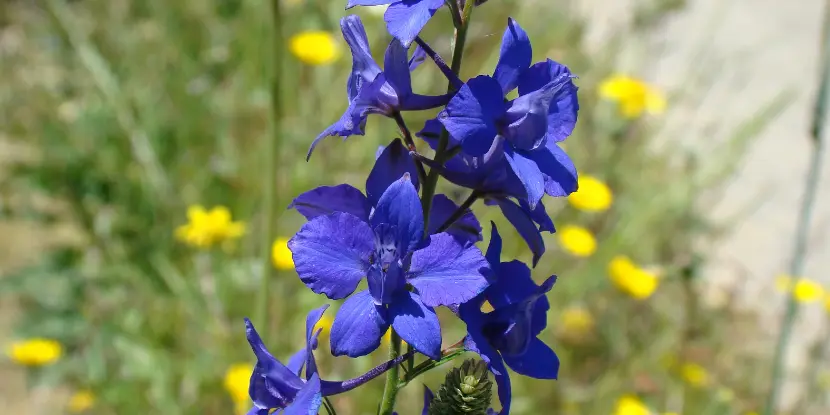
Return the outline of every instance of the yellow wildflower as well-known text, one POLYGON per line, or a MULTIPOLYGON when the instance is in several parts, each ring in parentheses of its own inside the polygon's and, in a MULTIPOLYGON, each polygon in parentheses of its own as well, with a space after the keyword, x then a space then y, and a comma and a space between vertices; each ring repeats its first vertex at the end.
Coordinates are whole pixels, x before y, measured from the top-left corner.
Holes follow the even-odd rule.
POLYGON ((67 404, 67 411, 70 413, 81 413, 86 411, 93 407, 95 401, 95 397, 90 391, 86 390, 82 390, 75 393, 71 396, 67 404))
POLYGON ((637 397, 633 395, 624 395, 617 400, 613 414, 614 415, 649 415, 650 411, 646 405, 637 397))
POLYGON ((599 87, 599 93, 602 98, 617 103, 621 115, 626 118, 636 118, 641 116, 645 112, 656 115, 664 112, 666 107, 666 101, 665 97, 661 91, 640 80, 624 75, 613 75, 602 82, 599 87))
POLYGON ((292 254, 288 247, 288 239, 280 237, 273 243, 272 250, 272 261, 275 267, 280 270, 294 270, 294 264, 292 254))
POLYGON ((617 288, 634 298, 642 300, 651 296, 656 289, 659 282, 657 276, 653 273, 643 269, 635 264, 626 256, 619 255, 613 258, 609 264, 608 269, 609 277, 617 288))
POLYGON ((188 223, 177 228, 175 234, 176 238, 185 243, 195 247, 204 249, 209 248, 218 243, 232 240, 240 238, 245 233, 245 226, 243 222, 236 222, 232 221, 231 213, 225 206, 217 206, 208 211, 203 206, 197 205, 191 205, 187 211, 188 223))
POLYGON ((706 387, 709 383, 709 375, 706 369, 700 365, 693 363, 684 363, 680 369, 680 373, 684 381, 690 385, 697 388, 706 387))
POLYGON ((575 208, 585 211, 603 211, 609 208, 613 200, 613 195, 610 188, 603 182, 595 177, 586 175, 578 177, 578 190, 568 196, 568 200, 575 208))
POLYGON ((33 338, 27 340, 16 342, 11 345, 7 353, 10 359, 16 363, 26 366, 42 366, 52 364, 59 360, 63 353, 63 348, 61 344, 54 340, 42 338, 33 338))
POLYGON ((776 287, 779 291, 786 292, 791 292, 795 300, 800 303, 809 303, 817 301, 823 298, 825 294, 823 287, 817 282, 804 278, 799 278, 793 285, 793 277, 781 275, 776 278, 776 287))
POLYGON ((314 330, 321 329, 321 336, 329 335, 333 322, 333 318, 324 313, 320 319, 314 327, 314 330))
POLYGON ((290 50, 299 60, 308 65, 317 66, 333 64, 340 56, 341 52, 340 47, 331 33, 324 31, 306 31, 294 35, 290 39, 290 50))
POLYGON ((248 391, 250 379, 254 368, 250 363, 237 363, 230 366, 226 372, 224 379, 224 386, 234 402, 238 406, 247 403, 249 398, 248 391))
POLYGON ((559 241, 564 250, 575 256, 582 257, 587 257, 593 254, 597 247, 597 242, 593 234, 587 229, 583 227, 574 225, 566 225, 558 230, 559 241))

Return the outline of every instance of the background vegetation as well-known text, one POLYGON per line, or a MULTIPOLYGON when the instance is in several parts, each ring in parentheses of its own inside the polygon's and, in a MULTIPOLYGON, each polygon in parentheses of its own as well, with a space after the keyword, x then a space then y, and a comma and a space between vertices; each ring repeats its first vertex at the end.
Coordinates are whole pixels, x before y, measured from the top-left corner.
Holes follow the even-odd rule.
MULTIPOLYGON (((361 189, 377 148, 399 134, 392 121, 371 117, 366 137, 352 137, 348 146, 333 138, 321 143, 309 164, 304 157, 311 139, 341 115, 346 103, 344 83, 351 59, 338 31, 344 1, 285 0, 283 33, 288 36, 308 30, 331 31, 345 55, 330 65, 306 65, 286 47, 274 58, 266 0, 161 1, 93 0, 73 1, 0 2, 3 36, 0 45, 0 168, 3 221, 32 223, 38 232, 2 235, 5 240, 44 238, 51 245, 22 267, 0 263, 0 299, 18 310, 15 339, 51 338, 60 345, 60 356, 29 364, 27 380, 80 394, 67 403, 57 394, 50 404, 61 410, 106 414, 227 414, 240 408, 232 369, 254 361, 243 335, 242 317, 252 315, 260 279, 263 202, 270 110, 268 73, 274 60, 283 64, 286 80, 278 94, 284 109, 276 183, 278 234, 289 238, 303 222, 299 214, 283 209, 295 195, 314 186, 347 182, 361 189), (190 205, 224 206, 247 227, 243 237, 210 249, 194 249, 174 237, 190 205)), ((599 51, 589 53, 584 43, 585 23, 566 0, 492 0, 475 15, 463 69, 465 77, 492 71, 507 14, 515 17, 531 35, 536 61, 547 56, 569 65, 580 78, 580 123, 565 145, 583 177, 593 176, 611 189, 610 207, 590 211, 564 199, 545 202, 560 232, 546 237, 549 252, 534 271, 534 277, 561 276, 551 295, 550 325, 542 337, 559 353, 563 368, 558 382, 520 380, 514 387, 514 414, 638 414, 642 404, 657 412, 693 414, 742 414, 760 409, 768 381, 768 354, 758 355, 734 340, 753 335, 753 319, 732 309, 728 301, 715 309, 700 302, 699 269, 705 260, 698 248, 723 231, 704 220, 697 203, 727 175, 743 148, 785 105, 784 100, 760 104, 757 116, 745 122, 705 159, 678 146, 654 146, 667 138, 660 117, 684 91, 662 91, 633 78, 620 95, 609 91, 608 79, 619 81, 616 54, 622 42, 638 42, 683 2, 668 0, 642 1, 630 24, 599 51), (654 291, 627 287, 614 276, 621 273, 654 282, 654 291), (663 96, 666 108, 645 103, 663 96), (590 233, 562 233, 572 225, 590 233), (642 111, 626 112, 639 98, 642 111)), ((276 355, 286 357, 302 344, 302 314, 325 300, 304 289, 290 266, 282 266, 274 278, 269 320, 259 323, 276 355)), ((332 399, 342 414, 372 414, 383 387, 380 379, 363 390, 332 399)), ((350 377, 382 360, 383 352, 354 362, 330 357, 325 346, 318 353, 326 379, 350 377)), ((482 223, 495 219, 503 231, 506 258, 531 259, 525 244, 489 207, 474 207, 482 223)), ((449 56, 450 18, 441 12, 423 35, 445 57, 449 56)), ((353 9, 364 18, 377 57, 388 42, 381 17, 367 9, 353 9)), ((425 64, 414 79, 416 90, 438 94, 447 83, 435 69, 425 64)), ((399 413, 420 413, 420 386, 414 383, 403 392, 399 413)), ((445 336, 449 344, 460 338, 463 328, 451 326, 445 336)), ((434 386, 443 376, 439 370, 424 381, 434 386)), ((415 114, 409 121, 414 126, 432 114, 415 114)))

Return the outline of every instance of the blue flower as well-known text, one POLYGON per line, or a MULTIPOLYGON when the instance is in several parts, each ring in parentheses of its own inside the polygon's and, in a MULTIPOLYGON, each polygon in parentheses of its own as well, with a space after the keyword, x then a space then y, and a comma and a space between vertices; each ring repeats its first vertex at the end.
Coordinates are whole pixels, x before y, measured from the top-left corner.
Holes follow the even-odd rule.
MULTIPOLYGON (((502 169, 505 164, 512 172, 503 184, 508 185, 510 194, 525 200, 533 209, 545 193, 554 196, 564 196, 576 190, 576 173, 569 158, 556 144, 569 136, 575 126, 578 108, 576 89, 570 72, 565 66, 550 60, 530 66, 532 50, 527 35, 514 20, 509 19, 502 43, 500 59, 492 76, 478 76, 464 84, 439 115, 438 120, 449 133, 452 144, 459 145, 468 157, 481 157, 480 165, 488 165, 487 173, 503 174, 502 169), (519 96, 511 102, 505 99, 506 95, 518 86, 519 96)), ((483 171, 469 180, 481 182, 483 171)))
POLYGON ((388 32, 405 46, 409 46, 434 14, 440 8, 444 5, 445 0, 349 0, 347 4, 346 10, 355 6, 362 6, 389 5, 384 17, 387 27, 388 32))
MULTIPOLYGON (((366 181, 366 196, 353 186, 343 184, 335 186, 322 186, 299 195, 288 208, 294 208, 309 220, 319 216, 337 212, 349 213, 367 222, 382 193, 405 173, 409 174, 413 184, 417 190, 419 186, 416 166, 400 139, 395 139, 388 146, 379 148, 376 157, 376 162, 366 181)), ((466 214, 447 229, 448 233, 461 240, 476 242, 482 240, 480 224, 471 211, 467 210, 466 214)), ((459 207, 444 194, 436 194, 433 199, 432 209, 430 213, 430 234, 436 233, 438 229, 459 207)))
POLYGON ((368 114, 379 114, 392 117, 401 111, 410 111, 430 109, 444 105, 449 101, 450 95, 434 96, 426 96, 414 93, 412 89, 410 72, 416 68, 424 59, 424 51, 418 47, 412 58, 408 60, 406 46, 396 39, 391 42, 386 51, 383 70, 376 64, 372 57, 366 33, 359 16, 349 15, 340 20, 342 32, 351 50, 353 61, 353 67, 347 83, 347 92, 349 100, 348 108, 338 121, 326 129, 313 141, 308 152, 308 158, 318 143, 324 138, 330 136, 340 136, 345 138, 354 135, 364 135, 364 128, 368 114))
POLYGON ((245 318, 247 339, 257 359, 251 378, 249 389, 249 394, 254 403, 254 407, 247 413, 250 415, 267 415, 271 409, 284 409, 284 415, 296 415, 312 413, 316 413, 320 406, 322 401, 321 381, 317 372, 312 351, 316 347, 318 330, 315 334, 313 328, 322 316, 327 306, 309 312, 307 318, 306 347, 290 358, 288 364, 284 365, 269 352, 249 319, 245 318), (306 380, 302 379, 299 375, 304 365, 306 365, 306 380))
POLYGON ((493 224, 492 238, 486 255, 494 272, 494 281, 481 295, 457 308, 458 315, 467 325, 468 334, 465 340, 466 347, 479 354, 488 365, 497 382, 499 399, 502 404, 501 414, 509 413, 511 401, 511 387, 507 367, 520 374, 539 379, 557 379, 560 362, 554 351, 537 337, 546 328, 549 305, 546 294, 552 287, 557 277, 551 276, 539 287, 532 281, 529 268, 519 261, 500 262, 502 240, 493 224), (485 300, 491 304, 493 311, 483 314, 481 307, 485 300))
POLYGON ((306 223, 289 242, 296 269, 302 281, 316 293, 335 299, 347 298, 335 318, 331 331, 331 345, 333 355, 363 356, 377 348, 383 335, 391 325, 400 336, 416 350, 434 359, 440 358, 441 335, 439 323, 433 307, 467 302, 482 292, 488 284, 489 266, 481 252, 469 241, 460 240, 445 232, 424 237, 424 220, 417 191, 407 172, 384 191, 368 218, 345 212, 337 212, 318 216, 306 223), (363 276, 367 277, 368 289, 353 294, 363 276))
POLYGON ((325 305, 308 313, 306 321, 306 346, 291 357, 285 366, 269 352, 250 320, 245 318, 247 339, 257 359, 250 381, 249 394, 255 406, 248 411, 248 415, 268 415, 272 409, 284 409, 283 415, 297 415, 316 414, 321 404, 322 397, 343 393, 354 389, 379 376, 411 356, 411 352, 379 365, 363 375, 344 381, 328 381, 320 379, 313 353, 317 346, 317 340, 321 329, 313 330, 329 305, 325 305), (305 365, 305 379, 299 375, 305 365))
MULTIPOLYGON (((488 205, 496 205, 500 207, 504 215, 526 241, 533 254, 532 266, 535 266, 545 251, 545 246, 540 232, 555 232, 555 228, 542 203, 538 203, 532 208, 524 192, 524 187, 503 156, 503 141, 494 141, 493 148, 483 156, 472 156, 460 153, 449 160, 443 167, 427 162, 434 168, 440 168, 442 176, 455 184, 472 189, 482 195, 488 205)), ((576 170, 569 158, 553 141, 545 143, 557 157, 559 164, 552 166, 552 176, 557 178, 550 180, 550 188, 556 190, 556 194, 569 194, 576 186, 576 170)), ((430 120, 418 135, 430 144, 433 148, 438 147, 436 138, 440 133, 440 124, 435 120, 430 120)))

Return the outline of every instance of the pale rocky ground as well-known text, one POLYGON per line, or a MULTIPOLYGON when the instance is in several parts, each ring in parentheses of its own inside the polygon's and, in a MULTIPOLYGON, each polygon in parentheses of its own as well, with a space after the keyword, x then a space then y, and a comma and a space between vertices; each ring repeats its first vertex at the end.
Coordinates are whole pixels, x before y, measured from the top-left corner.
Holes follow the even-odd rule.
MULTIPOLYGON (((683 122, 682 134, 670 138, 685 144, 704 149, 720 136, 710 123, 726 128, 751 115, 762 104, 789 87, 796 93, 794 102, 764 133, 752 146, 719 203, 710 208, 714 219, 726 219, 739 212, 749 213, 723 241, 713 248, 714 258, 706 275, 713 287, 729 289, 739 285, 742 302, 765 316, 770 332, 777 330, 782 301, 773 288, 774 276, 786 271, 810 148, 807 132, 818 68, 818 52, 823 4, 821 0, 689 0, 689 8, 670 20, 646 48, 634 48, 622 64, 642 72, 656 83, 669 89, 682 87, 691 69, 712 81, 702 104, 691 111, 675 113, 683 122)), ((830 219, 830 169, 823 169, 823 187, 813 224, 806 275, 830 285, 830 245, 826 233, 830 219)), ((630 0, 580 0, 580 6, 596 22, 592 37, 597 45, 621 19, 630 0)), ((802 314, 790 354, 791 375, 804 368, 806 347, 816 336, 823 322, 821 307, 815 307, 802 314)), ((8 381, 12 375, 3 371, 0 394, 0 413, 27 415, 39 413, 24 396, 22 386, 8 381)), ((0 251, 3 257, 12 258, 26 251, 20 241, 0 237, 0 251)), ((800 388, 791 381, 785 401, 792 402, 800 388)), ((8 308, 0 308, 0 328, 8 319, 8 308)), ((0 227, 0 235, 8 235, 9 227, 0 227)), ((0 342, 5 339, 0 329, 0 342)))

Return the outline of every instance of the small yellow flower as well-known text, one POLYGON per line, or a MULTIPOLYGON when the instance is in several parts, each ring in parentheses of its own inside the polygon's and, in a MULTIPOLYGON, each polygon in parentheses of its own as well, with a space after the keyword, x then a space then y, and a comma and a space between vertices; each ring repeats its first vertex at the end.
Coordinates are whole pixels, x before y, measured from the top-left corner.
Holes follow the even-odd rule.
POLYGON ((290 50, 299 60, 308 65, 317 66, 330 64, 336 61, 340 57, 341 53, 340 47, 331 33, 323 31, 306 31, 296 34, 290 38, 290 50))
POLYGON ((564 250, 575 256, 582 257, 587 257, 593 254, 596 250, 597 246, 597 242, 593 234, 587 229, 583 227, 574 225, 566 225, 558 230, 559 241, 564 250))
POLYGON ((230 366, 226 372, 224 379, 224 386, 234 402, 239 406, 239 404, 247 404, 249 397, 248 390, 251 377, 254 367, 249 363, 237 363, 230 366))
POLYGON ((602 98, 617 103, 620 113, 623 117, 631 119, 640 117, 645 112, 656 115, 663 113, 666 107, 666 101, 665 97, 661 91, 640 80, 624 75, 613 75, 602 82, 599 87, 599 93, 602 98))
POLYGON ((710 380, 707 370, 703 367, 694 363, 684 363, 680 369, 680 373, 684 381, 693 387, 700 388, 707 386, 710 380))
POLYGON ((294 270, 294 265, 292 253, 288 247, 288 239, 280 237, 273 243, 272 250, 272 261, 275 267, 280 270, 294 270))
POLYGON ((40 338, 34 338, 26 340, 12 343, 7 353, 10 359, 18 364, 26 366, 41 366, 53 364, 59 360, 63 353, 63 348, 61 344, 55 340, 40 338))
POLYGON ((578 177, 578 190, 568 196, 568 200, 572 206, 580 210, 594 212, 607 210, 610 206, 613 200, 613 195, 610 188, 603 182, 595 177, 586 175, 578 177))
POLYGON ((650 411, 646 405, 637 397, 633 395, 624 395, 618 399, 615 406, 614 415, 650 415, 650 411))
POLYGON ((330 333, 333 322, 333 318, 328 315, 324 314, 323 315, 314 327, 314 330, 321 329, 320 336, 326 336, 330 333))
POLYGON ((594 326, 595 322, 593 317, 589 311, 582 307, 575 306, 567 308, 563 311, 560 324, 563 329, 570 332, 586 332, 591 330, 594 326))
POLYGON ((191 205, 187 211, 188 223, 177 228, 175 234, 176 238, 185 243, 198 248, 206 249, 211 247, 218 243, 234 240, 239 238, 245 233, 245 226, 243 222, 236 222, 232 221, 231 213, 225 206, 217 206, 208 211, 203 206, 197 205, 191 205))
POLYGON ((90 391, 86 390, 82 390, 75 393, 71 396, 67 404, 67 411, 70 413, 81 413, 86 411, 93 407, 95 401, 95 397, 90 391))
POLYGON ((618 289, 636 299, 642 300, 651 296, 657 288, 659 281, 658 277, 653 273, 643 269, 636 265, 626 256, 619 255, 613 258, 609 264, 608 269, 609 277, 618 289))
POLYGON ((782 292, 787 292, 791 291, 795 300, 800 303, 809 303, 817 301, 821 299, 825 296, 825 292, 822 286, 817 282, 804 278, 800 278, 793 284, 794 278, 783 275, 776 278, 776 288, 782 292))

